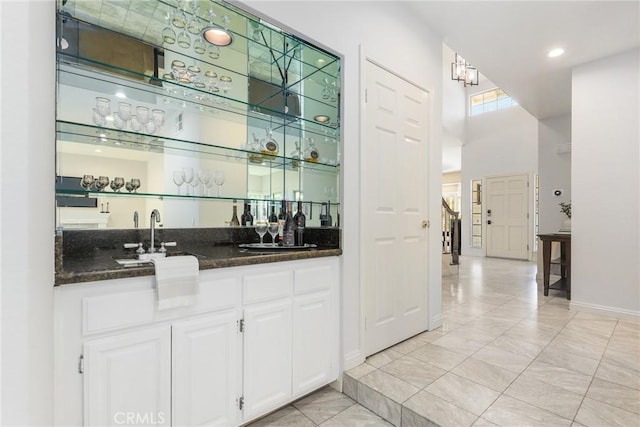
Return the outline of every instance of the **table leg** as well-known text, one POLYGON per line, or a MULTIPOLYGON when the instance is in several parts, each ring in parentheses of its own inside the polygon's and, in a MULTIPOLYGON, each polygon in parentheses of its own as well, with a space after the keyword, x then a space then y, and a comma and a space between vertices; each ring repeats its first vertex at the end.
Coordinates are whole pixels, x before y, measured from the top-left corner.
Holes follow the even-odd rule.
POLYGON ((550 276, 551 252, 551 241, 547 240, 543 240, 543 274, 544 292, 544 296, 548 296, 549 292, 550 276))

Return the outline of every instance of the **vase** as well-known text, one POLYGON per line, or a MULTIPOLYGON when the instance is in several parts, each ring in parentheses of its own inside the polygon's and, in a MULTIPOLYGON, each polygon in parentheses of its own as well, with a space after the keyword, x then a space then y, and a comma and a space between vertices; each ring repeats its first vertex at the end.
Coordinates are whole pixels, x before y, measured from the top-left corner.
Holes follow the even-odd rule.
POLYGON ((571 231, 571 218, 566 218, 563 222, 559 231, 560 232, 566 233, 570 233, 571 231))

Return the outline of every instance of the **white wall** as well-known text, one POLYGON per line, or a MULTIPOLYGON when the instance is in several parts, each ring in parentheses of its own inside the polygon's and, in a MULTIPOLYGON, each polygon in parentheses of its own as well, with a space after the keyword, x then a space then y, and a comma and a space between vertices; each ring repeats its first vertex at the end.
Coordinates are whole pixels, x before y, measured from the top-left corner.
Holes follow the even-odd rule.
POLYGON ((343 186, 341 191, 344 207, 341 217, 343 228, 343 289, 342 298, 343 352, 346 369, 362 361, 360 304, 361 288, 359 269, 360 257, 359 236, 360 216, 360 168, 359 164, 360 150, 361 78, 360 45, 365 55, 400 75, 430 91, 432 102, 431 109, 429 167, 429 215, 432 225, 429 236, 429 243, 433 252, 429 258, 430 310, 431 325, 435 325, 440 316, 441 288, 440 221, 442 113, 441 106, 442 64, 442 42, 410 13, 393 2, 371 2, 345 1, 337 2, 315 1, 247 1, 248 5, 294 32, 300 34, 342 55, 343 86, 342 161, 343 186))
POLYGON ((635 49, 621 54, 592 62, 575 68, 572 77, 572 301, 571 307, 603 308, 622 313, 640 314, 640 196, 638 190, 640 186, 639 162, 640 152, 640 132, 639 128, 640 106, 640 49, 635 49))
POLYGON ((545 119, 539 121, 538 167, 539 179, 539 233, 550 233, 557 232, 566 217, 560 210, 559 203, 563 202, 567 203, 571 201, 571 152, 557 153, 557 147, 571 143, 571 115, 568 114, 545 119), (564 193, 560 196, 553 195, 556 189, 562 189, 564 193))
MULTIPOLYGON (((462 255, 483 256, 486 249, 471 248, 470 225, 471 214, 470 209, 471 181, 475 179, 482 179, 488 176, 527 173, 533 174, 537 172, 538 162, 538 121, 520 106, 515 106, 508 108, 485 113, 467 118, 466 141, 462 148, 462 214, 465 219, 462 224, 462 255)), ((479 86, 473 88, 474 93, 496 87, 493 83, 484 79, 479 86)), ((483 246, 486 242, 486 225, 483 216, 483 246)), ((534 217, 534 208, 532 200, 529 208, 530 218, 534 217)), ((530 239, 530 247, 533 247, 533 228, 530 239)), ((468 96, 473 92, 468 91, 468 96)))
POLYGON ((52 313, 54 270, 54 203, 55 147, 54 106, 55 94, 54 25, 55 1, 20 1, 0 1, 0 26, 3 35, 0 47, 0 62, 4 79, 0 80, 2 124, 0 138, 1 159, 0 194, 2 209, 0 251, 2 268, 0 272, 2 313, 0 338, 2 347, 1 364, 2 387, 1 392, 2 417, 0 423, 6 426, 29 425, 51 425, 53 418, 53 342, 52 313))

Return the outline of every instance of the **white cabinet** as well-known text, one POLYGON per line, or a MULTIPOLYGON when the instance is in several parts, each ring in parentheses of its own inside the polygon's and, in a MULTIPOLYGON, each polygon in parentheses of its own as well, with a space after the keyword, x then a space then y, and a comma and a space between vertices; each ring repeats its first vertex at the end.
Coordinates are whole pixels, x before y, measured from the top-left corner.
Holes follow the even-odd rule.
POLYGON ((274 301, 252 305, 245 308, 244 315, 245 326, 244 337, 244 419, 248 420, 276 408, 291 399, 292 327, 292 310, 290 297, 274 301))
POLYGON ((236 310, 229 310, 221 313, 193 319, 177 321, 172 326, 172 426, 232 426, 237 424, 237 399, 240 395, 239 382, 240 353, 237 322, 239 317, 236 310))
POLYGON ((127 424, 163 424, 169 421, 171 406, 171 329, 167 326, 158 326, 131 333, 86 341, 84 345, 84 403, 85 412, 84 426, 113 426, 127 424))

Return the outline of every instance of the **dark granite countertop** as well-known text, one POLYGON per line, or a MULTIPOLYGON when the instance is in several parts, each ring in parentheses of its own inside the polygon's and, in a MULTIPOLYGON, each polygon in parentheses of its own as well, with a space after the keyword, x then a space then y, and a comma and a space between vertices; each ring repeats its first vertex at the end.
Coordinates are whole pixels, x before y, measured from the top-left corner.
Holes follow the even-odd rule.
MULTIPOLYGON (((309 234, 317 243, 317 248, 302 250, 278 250, 258 251, 238 248, 240 243, 255 243, 253 229, 253 234, 239 230, 200 229, 199 231, 189 230, 162 230, 166 235, 162 237, 162 231, 156 242, 175 240, 179 242, 177 247, 168 248, 167 254, 193 255, 198 257, 200 270, 296 260, 341 255, 342 251, 338 246, 339 233, 338 229, 313 231, 309 234), (197 235, 199 238, 188 239, 192 235, 197 235)), ((126 242, 137 242, 135 232, 143 236, 144 230, 122 230, 118 231, 107 230, 93 231, 65 231, 62 236, 56 236, 56 265, 55 286, 74 283, 154 275, 155 271, 152 264, 143 264, 132 266, 124 266, 117 263, 116 259, 135 258, 135 249, 124 249, 122 244, 126 242)))

